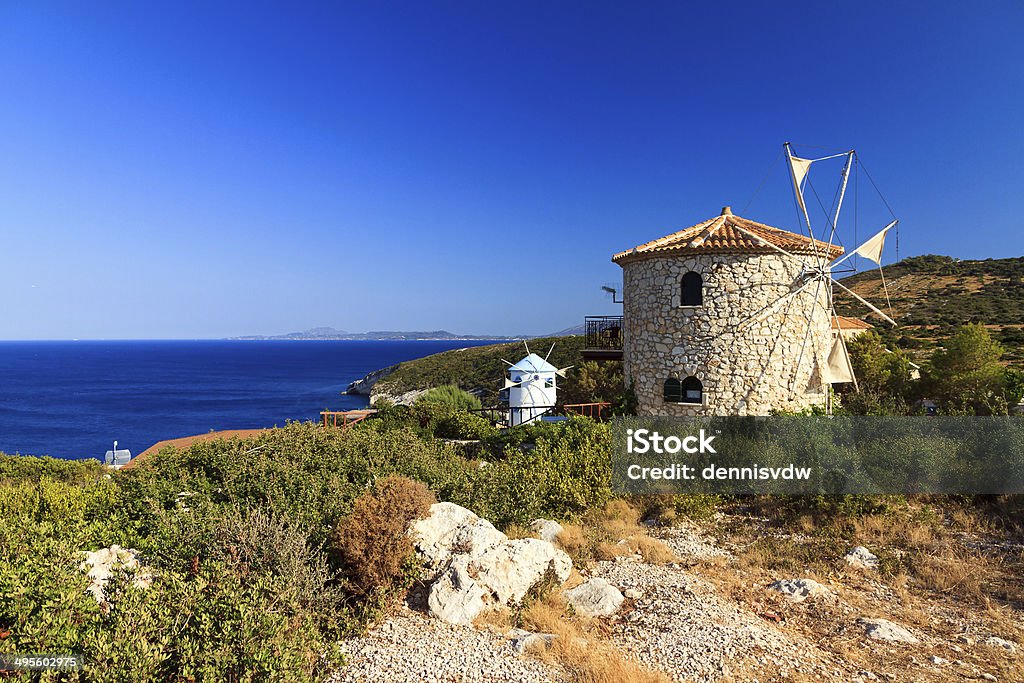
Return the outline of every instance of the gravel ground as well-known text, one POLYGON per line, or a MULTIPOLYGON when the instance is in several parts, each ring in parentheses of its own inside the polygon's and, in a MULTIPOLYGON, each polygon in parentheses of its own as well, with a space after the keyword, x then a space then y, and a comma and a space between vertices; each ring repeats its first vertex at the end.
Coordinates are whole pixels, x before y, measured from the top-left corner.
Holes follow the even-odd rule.
POLYGON ((742 680, 756 680, 760 671, 767 678, 786 677, 797 672, 812 673, 824 680, 851 680, 856 671, 844 671, 843 667, 827 664, 824 654, 812 644, 799 642, 774 628, 765 620, 745 612, 715 595, 710 585, 688 574, 677 566, 653 566, 631 559, 597 563, 590 574, 604 578, 634 598, 613 625, 611 639, 620 650, 646 667, 662 671, 678 681, 713 681, 729 676, 742 680))
POLYGON ((563 680, 558 671, 526 656, 516 656, 507 637, 497 633, 444 623, 403 606, 399 613, 389 618, 366 635, 344 641, 342 648, 350 662, 332 679, 332 683, 470 683, 511 682, 538 683, 563 680))

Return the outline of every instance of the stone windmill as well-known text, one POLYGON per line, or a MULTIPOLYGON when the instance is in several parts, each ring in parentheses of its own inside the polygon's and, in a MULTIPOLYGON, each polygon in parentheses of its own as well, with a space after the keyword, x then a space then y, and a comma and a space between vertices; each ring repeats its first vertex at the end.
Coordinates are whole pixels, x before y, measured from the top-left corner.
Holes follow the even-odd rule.
POLYGON ((795 156, 789 143, 784 149, 804 234, 788 231, 734 215, 728 206, 718 216, 613 256, 612 260, 623 268, 623 370, 637 397, 639 413, 655 415, 765 415, 778 410, 797 410, 818 406, 831 411, 830 384, 855 381, 841 334, 832 333, 838 320, 833 301, 833 286, 845 291, 892 324, 892 318, 833 278, 834 269, 855 254, 879 264, 887 233, 897 225, 895 220, 848 254, 838 242, 836 228, 852 166, 859 166, 855 151, 813 159, 795 156), (845 159, 831 210, 823 211, 827 228, 815 231, 805 197, 812 163, 824 167, 829 159, 845 159))

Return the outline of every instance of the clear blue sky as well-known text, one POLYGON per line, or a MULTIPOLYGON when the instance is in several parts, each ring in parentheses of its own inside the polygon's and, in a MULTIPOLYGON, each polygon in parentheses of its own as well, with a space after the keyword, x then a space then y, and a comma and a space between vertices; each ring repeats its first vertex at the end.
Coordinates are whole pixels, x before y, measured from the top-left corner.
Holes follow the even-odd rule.
MULTIPOLYGON (((835 148, 855 147, 901 219, 900 254, 943 253, 972 259, 1023 255, 1024 108, 1024 2, 731 3, 459 2, 267 3, 3 2, 0 18, 0 338, 189 338, 286 332, 324 324, 348 330, 442 328, 464 333, 543 333, 578 323, 583 315, 616 311, 598 287, 621 279, 610 254, 716 215, 728 203, 740 214, 787 140, 835 148)), ((782 162, 743 215, 790 229, 797 227, 782 162)), ((864 209, 862 231, 877 218, 864 209)))

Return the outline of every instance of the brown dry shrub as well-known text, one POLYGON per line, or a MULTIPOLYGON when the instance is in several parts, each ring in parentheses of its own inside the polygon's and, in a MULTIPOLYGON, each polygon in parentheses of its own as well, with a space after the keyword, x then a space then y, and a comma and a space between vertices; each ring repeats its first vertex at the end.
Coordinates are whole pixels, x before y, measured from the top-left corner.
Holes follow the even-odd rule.
POLYGON ((613 499, 606 504, 602 512, 603 518, 608 521, 617 520, 634 527, 639 523, 640 517, 640 512, 634 508, 627 502, 621 499, 613 499))
POLYGON ((340 522, 334 534, 334 546, 350 587, 358 594, 367 595, 378 589, 389 589, 397 586, 403 573, 403 566, 414 550, 407 534, 408 525, 413 521, 427 516, 431 505, 437 500, 434 494, 423 484, 402 476, 390 476, 380 480, 369 490, 356 499, 351 514, 340 522))
POLYGON ((983 599, 983 585, 990 580, 993 572, 989 561, 980 552, 953 545, 944 545, 937 548, 934 554, 920 554, 913 563, 913 571, 923 587, 942 593, 954 592, 976 599, 983 599))

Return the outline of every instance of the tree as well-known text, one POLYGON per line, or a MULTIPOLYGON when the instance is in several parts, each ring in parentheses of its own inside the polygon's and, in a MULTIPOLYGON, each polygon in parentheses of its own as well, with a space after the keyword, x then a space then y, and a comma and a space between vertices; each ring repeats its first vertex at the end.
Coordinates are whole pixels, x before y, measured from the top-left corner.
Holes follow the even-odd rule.
POLYGON ((562 404, 601 402, 615 402, 623 392, 624 387, 621 362, 606 362, 586 361, 570 372, 566 380, 560 387, 561 394, 560 399, 562 404))
POLYGON ((1004 389, 1005 370, 1000 362, 1004 349, 981 324, 970 324, 962 327, 932 354, 927 374, 929 387, 935 398, 945 403, 948 410, 957 411, 968 409, 977 414, 1007 414, 1007 405, 1004 389))
POLYGON ((1004 387, 1007 400, 1010 405, 1015 405, 1021 402, 1024 397, 1024 371, 1016 368, 1006 368, 1004 376, 1004 387))
POLYGON ((848 340, 847 346, 854 372, 861 390, 881 396, 888 396, 906 398, 911 390, 911 367, 909 357, 900 349, 887 349, 879 333, 868 331, 848 340))

